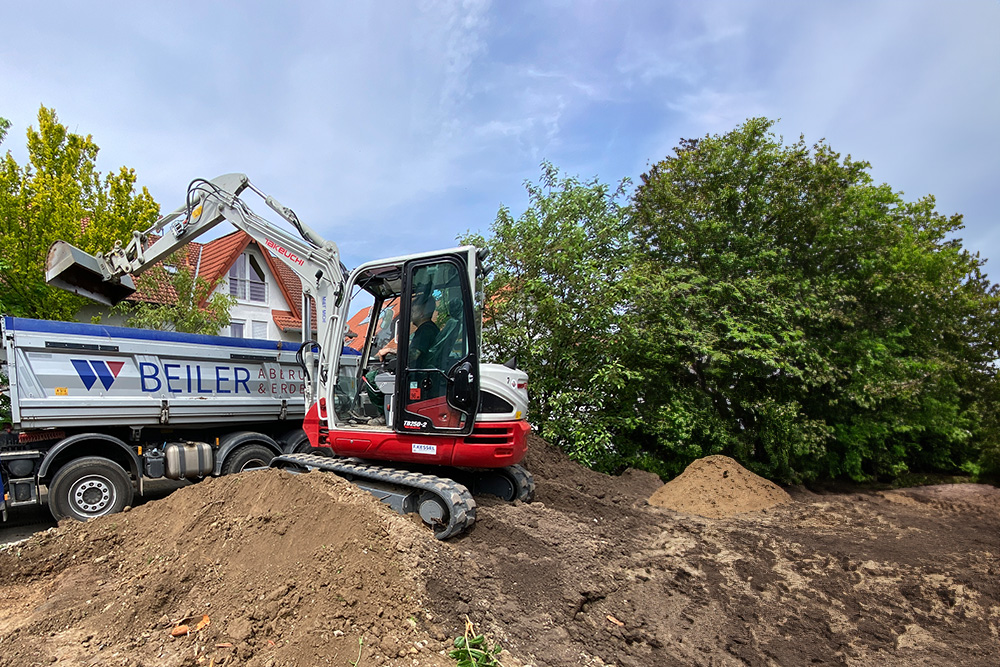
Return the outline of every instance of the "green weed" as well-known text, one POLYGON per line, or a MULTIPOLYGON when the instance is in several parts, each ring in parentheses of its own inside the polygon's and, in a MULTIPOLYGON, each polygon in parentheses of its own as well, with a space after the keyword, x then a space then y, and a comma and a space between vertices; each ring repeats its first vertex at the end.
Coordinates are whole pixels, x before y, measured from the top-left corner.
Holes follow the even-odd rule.
POLYGON ((491 647, 483 634, 475 634, 474 625, 467 616, 464 635, 456 637, 454 641, 455 648, 447 654, 456 661, 456 667, 504 667, 496 656, 501 653, 502 649, 497 643, 491 647))

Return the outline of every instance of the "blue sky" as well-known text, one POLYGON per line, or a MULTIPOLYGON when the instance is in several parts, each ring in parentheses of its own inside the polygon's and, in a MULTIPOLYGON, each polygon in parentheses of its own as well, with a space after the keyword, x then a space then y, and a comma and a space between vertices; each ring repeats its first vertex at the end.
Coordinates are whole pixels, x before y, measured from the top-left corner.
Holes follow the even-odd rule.
POLYGON ((964 246, 992 259, 986 271, 999 280, 1000 244, 996 198, 1000 178, 1000 0, 867 0, 686 2, 660 1, 404 2, 96 2, 4 3, 0 10, 0 115, 14 122, 3 148, 25 162, 24 131, 36 122, 39 105, 53 107, 70 130, 91 135, 101 148, 98 166, 105 173, 129 165, 166 212, 181 204, 188 181, 240 170, 341 248, 345 263, 451 246, 465 230, 486 232, 502 203, 518 215, 526 204, 523 182, 537 179, 541 160, 549 160, 567 174, 613 183, 626 176, 635 179, 685 138, 725 132, 753 115, 781 119, 775 130, 788 141, 825 139, 839 152, 872 162, 875 181, 888 183, 910 200, 934 193, 940 212, 965 214, 964 246))

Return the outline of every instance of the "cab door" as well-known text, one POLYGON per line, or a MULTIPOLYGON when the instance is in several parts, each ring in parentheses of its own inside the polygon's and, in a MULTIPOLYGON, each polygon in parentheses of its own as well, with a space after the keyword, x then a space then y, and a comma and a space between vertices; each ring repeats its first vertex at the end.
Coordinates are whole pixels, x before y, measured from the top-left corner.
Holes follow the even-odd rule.
POLYGON ((466 256, 456 254, 412 261, 405 263, 401 307, 400 330, 398 343, 399 355, 392 419, 393 430, 402 433, 445 433, 455 435, 472 433, 479 399, 479 364, 474 302, 466 256))

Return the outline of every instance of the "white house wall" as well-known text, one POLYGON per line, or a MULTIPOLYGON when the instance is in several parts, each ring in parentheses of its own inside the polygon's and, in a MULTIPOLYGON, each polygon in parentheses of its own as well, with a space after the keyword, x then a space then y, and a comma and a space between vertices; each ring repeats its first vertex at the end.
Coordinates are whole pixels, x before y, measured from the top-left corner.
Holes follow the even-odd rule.
MULTIPOLYGON (((245 326, 244 338, 252 338, 252 322, 257 321, 266 323, 266 338, 272 340, 286 340, 292 342, 297 342, 301 340, 301 334, 297 332, 287 333, 280 331, 273 321, 272 310, 293 310, 287 302, 275 277, 271 272, 266 260, 257 247, 251 245, 244 252, 255 257, 264 274, 267 302, 262 304, 240 299, 230 312, 230 321, 243 321, 245 326)), ((228 270, 225 276, 215 291, 224 294, 230 294, 229 275, 228 270)), ((221 333, 227 336, 230 331, 226 330, 221 333)))

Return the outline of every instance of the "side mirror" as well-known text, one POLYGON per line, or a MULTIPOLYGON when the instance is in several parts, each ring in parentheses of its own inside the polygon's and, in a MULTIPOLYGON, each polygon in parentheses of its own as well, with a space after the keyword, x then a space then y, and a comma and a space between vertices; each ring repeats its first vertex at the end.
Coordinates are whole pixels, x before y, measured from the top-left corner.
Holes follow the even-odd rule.
POLYGON ((467 361, 458 365, 453 372, 448 385, 448 403, 455 408, 464 412, 471 412, 475 389, 474 379, 472 375, 473 369, 472 364, 467 361))

